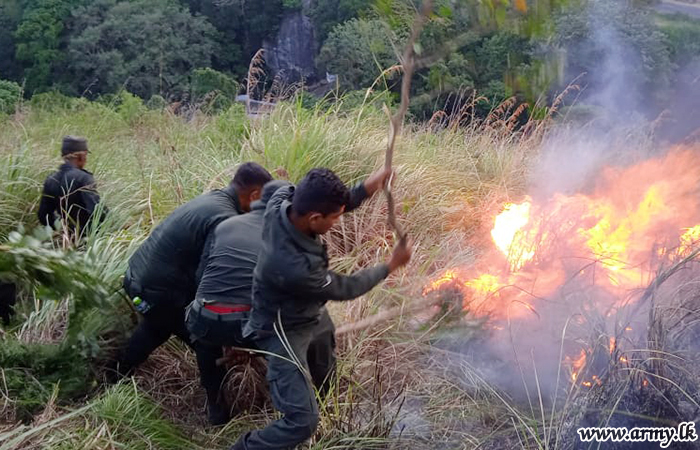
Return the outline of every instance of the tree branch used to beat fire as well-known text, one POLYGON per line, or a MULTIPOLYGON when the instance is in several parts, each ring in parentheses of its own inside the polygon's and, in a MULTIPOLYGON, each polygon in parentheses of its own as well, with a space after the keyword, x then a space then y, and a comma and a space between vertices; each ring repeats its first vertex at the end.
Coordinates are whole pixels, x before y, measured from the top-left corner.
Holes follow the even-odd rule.
MULTIPOLYGON (((403 124, 410 102, 410 91, 413 73, 416 67, 417 40, 426 21, 432 12, 432 0, 428 0, 423 3, 421 11, 416 15, 409 39, 406 45, 400 62, 403 72, 401 91, 401 101, 398 109, 393 116, 385 103, 384 110, 389 119, 389 136, 385 158, 385 170, 392 170, 393 162, 393 156, 397 137, 400 135, 403 124)), ((424 302, 415 302, 411 305, 395 307, 359 321, 347 324, 337 329, 336 335, 341 335, 352 331, 364 329, 398 316, 424 302)), ((391 181, 383 188, 387 199, 388 213, 388 223, 395 231, 400 241, 405 241, 407 234, 396 221, 395 202, 391 189, 391 181)))
MULTIPOLYGON (((426 0, 423 5, 421 12, 417 15, 412 28, 411 34, 405 48, 401 59, 401 63, 403 70, 403 75, 401 89, 401 100, 400 105, 396 113, 392 116, 387 105, 384 103, 384 110, 389 118, 390 123, 389 136, 385 159, 385 169, 391 170, 393 163, 393 156, 396 140, 400 134, 410 101, 410 90, 412 81, 412 77, 416 64, 415 56, 418 47, 417 40, 426 21, 432 11, 432 0, 426 0)), ((400 240, 406 240, 406 234, 397 223, 395 213, 395 204, 391 189, 391 183, 387 183, 384 189, 388 205, 388 222, 395 231, 400 240)))

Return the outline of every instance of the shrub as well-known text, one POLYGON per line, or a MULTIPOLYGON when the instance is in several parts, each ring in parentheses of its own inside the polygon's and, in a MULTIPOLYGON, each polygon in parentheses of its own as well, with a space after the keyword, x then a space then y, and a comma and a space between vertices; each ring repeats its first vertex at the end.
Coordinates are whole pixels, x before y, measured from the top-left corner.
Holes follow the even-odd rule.
POLYGON ((70 109, 75 102, 76 99, 67 96, 57 91, 51 91, 37 94, 31 96, 30 105, 35 108, 50 112, 61 110, 70 109))
POLYGON ((22 97, 22 89, 18 83, 6 80, 0 80, 0 113, 10 114, 14 113, 22 97))
POLYGON ((161 110, 167 107, 168 105, 167 101, 161 95, 155 94, 150 97, 150 98, 146 103, 146 108, 153 110, 161 110))
POLYGON ((229 76, 221 72, 208 68, 194 70, 192 74, 191 89, 191 93, 193 101, 201 105, 206 112, 219 112, 228 109, 234 102, 240 86, 229 76))
POLYGON ((126 91, 122 91, 117 97, 118 104, 117 111, 122 118, 129 123, 133 123, 141 117, 146 110, 146 107, 140 98, 126 91))

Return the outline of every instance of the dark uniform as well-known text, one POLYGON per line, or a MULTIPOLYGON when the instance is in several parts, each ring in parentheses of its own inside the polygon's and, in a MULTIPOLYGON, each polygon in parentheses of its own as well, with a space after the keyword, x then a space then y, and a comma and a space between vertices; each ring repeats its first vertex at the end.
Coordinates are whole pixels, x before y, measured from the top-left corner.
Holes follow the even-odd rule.
MULTIPOLYGON (((230 217, 218 225, 213 233, 212 245, 205 252, 202 261, 203 271, 195 298, 187 314, 186 325, 198 355, 198 363, 203 386, 207 391, 207 397, 210 405, 219 401, 219 391, 226 374, 225 368, 216 366, 216 359, 222 356, 222 346, 248 346, 252 344, 242 338, 242 326, 248 319, 251 308, 251 300, 253 273, 262 244, 262 228, 265 205, 275 191, 281 187, 290 183, 278 180, 267 183, 264 188, 260 200, 252 203, 250 212, 244 215, 230 217)), ((214 418, 210 416, 212 422, 225 422, 214 418)))
MULTIPOLYGON (((254 336, 256 345, 261 349, 283 357, 268 357, 268 378, 273 405, 283 413, 283 417, 264 428, 247 433, 235 444, 234 449, 290 449, 312 436, 318 424, 318 408, 311 383, 321 390, 335 366, 335 351, 334 325, 324 305, 329 300, 349 300, 364 294, 384 279, 389 274, 389 267, 384 264, 361 270, 349 276, 340 275, 328 269, 329 263, 326 247, 318 237, 312 238, 297 230, 288 217, 294 186, 280 188, 267 203, 263 232, 263 248, 254 272, 253 307, 250 320, 244 329, 244 336, 254 336), (285 336, 294 352, 291 356, 285 349, 277 334, 285 336), (296 359, 300 365, 292 364, 288 359, 296 359)), ((355 209, 368 196, 362 184, 352 189, 347 211, 355 209)))
POLYGON ((124 281, 124 288, 132 299, 139 297, 142 301, 139 306, 144 319, 131 337, 126 350, 120 358, 117 370, 122 374, 127 374, 147 359, 149 355, 172 335, 176 335, 189 345, 191 340, 185 326, 185 309, 195 296, 197 287, 196 274, 205 244, 218 224, 228 218, 242 213, 235 190, 230 186, 222 190, 215 190, 202 195, 179 207, 158 226, 130 259, 124 281))
MULTIPOLYGON (((95 181, 91 173, 67 161, 59 167, 58 171, 52 174, 45 180, 38 215, 39 222, 44 225, 53 226, 57 219, 63 219, 71 233, 81 233, 89 224, 96 212, 100 199, 95 187, 95 181)), ((63 139, 61 152, 63 157, 68 157, 71 153, 88 152, 87 141, 83 138, 67 136, 63 139)), ((99 218, 102 220, 107 209, 103 209, 103 215, 99 218)))
MULTIPOLYGON (((106 217, 107 209, 104 205, 98 206, 100 199, 92 173, 77 166, 67 158, 76 153, 89 153, 87 142, 85 138, 73 136, 65 136, 62 141, 61 154, 65 161, 57 171, 48 176, 44 182, 42 194, 37 214, 39 224, 54 227, 57 221, 61 220, 70 235, 80 238, 90 223, 96 220, 100 222, 106 217)), ((17 288, 14 284, 0 283, 0 315, 5 323, 9 322, 9 318, 13 314, 17 288)))
POLYGON ((15 314, 14 307, 16 303, 16 285, 13 283, 0 282, 0 317, 5 325, 9 325, 11 317, 15 314))

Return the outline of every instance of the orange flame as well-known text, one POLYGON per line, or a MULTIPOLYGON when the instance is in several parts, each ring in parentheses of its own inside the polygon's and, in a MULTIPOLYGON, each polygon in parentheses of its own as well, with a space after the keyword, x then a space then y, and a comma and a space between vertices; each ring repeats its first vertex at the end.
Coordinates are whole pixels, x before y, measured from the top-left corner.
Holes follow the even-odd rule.
MULTIPOLYGON (((522 304, 532 311, 540 310, 539 300, 553 295, 573 277, 612 295, 594 297, 592 307, 611 317, 623 306, 630 290, 647 286, 656 269, 671 258, 683 256, 700 247, 700 203, 696 194, 700 179, 700 165, 696 164, 698 150, 678 148, 665 156, 648 160, 624 169, 609 167, 602 170, 588 192, 571 195, 555 194, 544 203, 527 197, 521 203, 508 203, 494 218, 490 233, 493 244, 492 251, 486 250, 478 265, 470 269, 452 268, 424 287, 424 294, 451 284, 471 293, 468 302, 489 298, 470 310, 477 314, 487 314, 497 320, 523 312, 524 308, 509 308, 513 303, 522 304)), ((571 364, 571 381, 592 385, 601 382, 598 378, 582 381, 580 373, 586 362, 586 352, 582 350, 576 359, 567 357, 565 362, 571 364)), ((621 345, 611 337, 607 346, 611 356, 621 345)), ((625 364, 628 358, 620 356, 619 360, 625 364)), ((525 320, 525 313, 517 318, 525 320)))
POLYGON ((680 238, 679 254, 684 254, 688 253, 694 249, 700 241, 700 224, 695 226, 687 229, 680 238))
POLYGON ((491 235, 495 244, 508 259, 512 269, 517 270, 534 257, 535 252, 522 237, 522 231, 528 224, 530 216, 531 203, 529 199, 524 202, 519 204, 509 204, 505 205, 504 209, 495 219, 494 227, 491 231, 491 235))
POLYGON ((444 285, 451 283, 458 280, 458 276, 456 270, 448 270, 439 278, 433 281, 427 286, 423 289, 423 296, 429 293, 440 289, 444 285))
POLYGON ((668 214, 668 208, 660 185, 653 185, 648 188, 640 202, 635 206, 622 209, 610 201, 599 201, 592 205, 591 216, 598 220, 590 229, 579 229, 579 233, 586 239, 586 244, 593 256, 600 260, 603 266, 610 271, 608 275, 613 285, 634 284, 640 282, 638 269, 628 267, 636 259, 634 253, 639 248, 633 244, 638 240, 646 244, 643 248, 651 250, 653 243, 648 240, 647 232, 655 219, 668 214))
POLYGON ((498 290, 501 285, 498 278, 493 275, 485 273, 478 277, 465 283, 465 286, 472 288, 478 295, 486 296, 498 290))
POLYGON ((567 357, 567 360, 571 366, 572 371, 571 376, 573 382, 576 382, 578 378, 581 371, 585 365, 587 357, 585 350, 581 350, 581 352, 578 358, 573 360, 567 357))

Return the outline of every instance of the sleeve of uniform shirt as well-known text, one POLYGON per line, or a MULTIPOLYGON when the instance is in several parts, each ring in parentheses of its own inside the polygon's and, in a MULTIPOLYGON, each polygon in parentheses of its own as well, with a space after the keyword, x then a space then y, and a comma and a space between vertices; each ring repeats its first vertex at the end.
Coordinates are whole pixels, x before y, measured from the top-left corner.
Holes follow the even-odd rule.
POLYGON ((345 211, 346 213, 351 211, 355 209, 360 206, 363 201, 368 198, 367 192, 364 186, 364 182, 360 182, 353 187, 350 191, 350 197, 347 205, 345 211))
POLYGON ((216 228, 215 230, 210 231, 206 237, 199 264, 195 276, 195 280, 198 286, 208 262, 211 252, 212 247, 214 244, 216 233, 216 228))
POLYGON ((265 216, 266 220, 271 220, 272 216, 276 215, 281 205, 284 201, 289 199, 293 195, 295 188, 294 185, 279 187, 267 202, 266 207, 265 216))
POLYGON ((387 264, 381 264, 360 270, 350 275, 343 275, 330 270, 320 268, 308 274, 302 281, 302 286, 298 286, 295 290, 302 295, 306 295, 317 300, 351 300, 364 294, 373 288, 388 276, 389 270, 387 264))
POLYGON ((53 226, 54 219, 55 219, 54 215, 56 208, 56 199, 46 194, 47 190, 47 182, 45 182, 43 191, 37 215, 40 224, 44 225, 53 226))
POLYGON ((96 208, 100 201, 100 198, 96 190, 94 179, 92 176, 86 173, 84 179, 81 180, 83 185, 79 189, 83 205, 83 206, 92 218, 95 213, 96 208))

